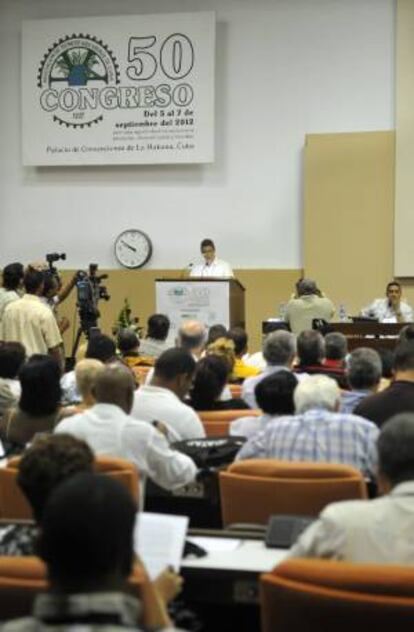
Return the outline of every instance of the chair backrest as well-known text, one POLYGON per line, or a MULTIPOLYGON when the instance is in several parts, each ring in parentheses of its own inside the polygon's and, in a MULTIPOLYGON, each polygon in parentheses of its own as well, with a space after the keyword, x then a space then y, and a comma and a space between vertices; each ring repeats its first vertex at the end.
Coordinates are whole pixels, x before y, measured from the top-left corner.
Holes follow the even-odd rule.
POLYGON ((218 421, 222 422, 226 421, 230 422, 234 420, 242 417, 255 416, 259 416, 262 414, 260 409, 232 409, 230 410, 222 410, 202 411, 198 411, 199 418, 204 422, 205 421, 211 422, 218 421))
POLYGON ((219 475, 223 524, 226 525, 237 522, 244 522, 266 524, 271 514, 284 514, 317 515, 328 503, 341 500, 367 497, 366 485, 362 475, 358 470, 346 465, 305 462, 291 462, 268 459, 253 459, 234 462, 228 469, 219 475))
MULTIPOLYGON (((21 457, 13 457, 8 462, 4 468, 0 468, 0 518, 8 520, 22 520, 33 519, 33 514, 30 506, 17 484, 17 474, 21 457)), ((95 467, 98 472, 104 473, 118 480, 127 486, 133 496, 134 500, 138 501, 139 489, 139 479, 137 470, 134 464, 124 459, 114 457, 102 456, 97 455, 95 459, 95 467)))
MULTIPOLYGON (((37 594, 44 592, 47 588, 46 568, 44 564, 39 558, 27 556, 26 557, 0 556, 0 616, 2 621, 18 617, 27 616, 31 614, 34 600, 37 594)), ((160 625, 158 606, 153 587, 144 568, 140 564, 135 564, 127 585, 127 589, 130 594, 140 598, 143 606, 143 625, 151 627, 160 625)))
POLYGON ((290 632, 297 629, 306 632, 332 632, 349 632, 349 630, 386 629, 394 629, 400 632, 412 630, 414 617, 414 569, 409 567, 371 564, 360 564, 322 560, 290 559, 280 564, 270 573, 260 576, 260 594, 262 625, 262 632, 290 632))

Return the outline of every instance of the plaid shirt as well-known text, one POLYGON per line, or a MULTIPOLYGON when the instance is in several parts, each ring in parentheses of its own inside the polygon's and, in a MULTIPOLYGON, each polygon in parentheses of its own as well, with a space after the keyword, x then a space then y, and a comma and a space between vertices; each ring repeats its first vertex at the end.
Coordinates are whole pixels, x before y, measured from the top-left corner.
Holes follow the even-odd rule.
POLYGON ((292 461, 307 461, 341 463, 356 467, 369 477, 373 477, 376 471, 377 458, 376 443, 379 431, 375 424, 355 415, 330 412, 319 408, 309 410, 302 414, 277 418, 268 423, 265 429, 256 434, 245 443, 237 455, 237 459, 270 458, 292 461))

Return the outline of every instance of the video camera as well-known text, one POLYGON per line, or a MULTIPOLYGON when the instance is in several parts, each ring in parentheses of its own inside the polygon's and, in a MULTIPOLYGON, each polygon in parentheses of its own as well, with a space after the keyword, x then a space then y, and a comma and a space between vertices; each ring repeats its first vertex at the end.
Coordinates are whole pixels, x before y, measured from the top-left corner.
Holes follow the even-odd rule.
POLYGON ((59 260, 66 260, 66 253, 48 253, 50 254, 46 254, 45 258, 48 264, 49 268, 49 270, 52 274, 56 275, 58 274, 58 270, 57 269, 53 264, 55 262, 59 260))
POLYGON ((102 281, 108 277, 108 274, 97 275, 98 264, 92 263, 89 266, 89 271, 78 271, 76 280, 77 296, 77 306, 79 311, 80 325, 82 331, 88 336, 91 327, 97 327, 97 322, 100 315, 98 307, 98 303, 101 299, 107 301, 110 299, 106 286, 101 285, 102 281))

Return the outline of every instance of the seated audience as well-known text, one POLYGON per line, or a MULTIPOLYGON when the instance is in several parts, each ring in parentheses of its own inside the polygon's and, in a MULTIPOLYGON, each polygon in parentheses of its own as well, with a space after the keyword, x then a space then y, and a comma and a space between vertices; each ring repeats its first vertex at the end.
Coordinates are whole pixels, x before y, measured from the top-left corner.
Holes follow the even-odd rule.
POLYGON ((361 470, 363 474, 372 478, 375 472, 377 456, 375 443, 378 435, 378 429, 373 423, 354 415, 338 413, 340 401, 340 391, 336 382, 327 376, 315 375, 302 380, 294 391, 295 415, 276 418, 267 424, 264 430, 251 437, 243 446, 238 454, 237 459, 266 458, 294 461, 307 461, 341 463, 353 466, 361 470))
POLYGON ((263 355, 266 361, 266 367, 262 373, 254 377, 247 378, 243 383, 242 392, 242 397, 247 404, 252 408, 258 408, 255 396, 255 388, 258 383, 267 376, 280 370, 291 371, 296 353, 296 346, 295 337, 292 333, 282 330, 278 330, 267 335, 263 344, 263 355))
MULTIPOLYGON (((96 333, 89 338, 86 348, 85 357, 98 360, 105 364, 117 360, 116 353, 116 346, 114 340, 110 337, 101 333, 96 333)), ((62 401, 66 404, 76 404, 81 402, 81 396, 77 389, 76 382, 75 369, 66 373, 61 379, 62 395, 62 401)))
MULTIPOLYGON (((136 333, 130 329, 124 329, 119 332, 117 342, 119 351, 120 351, 122 359, 125 363, 128 366, 135 372, 135 367, 140 366, 153 366, 155 361, 154 356, 147 356, 140 354, 139 350, 140 348, 140 341, 136 333)), ((140 377, 138 373, 136 377, 140 377)))
POLYGON ((18 262, 6 265, 3 270, 3 285, 0 289, 0 322, 1 320, 6 306, 19 298, 23 289, 23 285, 24 269, 22 264, 18 262))
POLYGON ((414 412, 414 341, 412 342, 400 343, 395 350, 394 359, 394 380, 389 387, 382 391, 365 398, 358 404, 354 410, 355 414, 360 415, 376 423, 379 427, 392 416, 398 413, 407 412, 414 412))
POLYGON ((337 369, 325 365, 325 341, 321 333, 315 330, 307 330, 300 333, 297 338, 297 347, 298 363, 294 368, 294 372, 298 374, 306 373, 307 375, 316 374, 324 374, 336 380, 341 388, 348 388, 348 385, 344 370, 343 368, 337 369))
POLYGON ((234 327, 229 332, 230 339, 234 342, 235 360, 233 371, 233 375, 236 380, 244 380, 245 378, 255 376, 260 372, 258 368, 250 366, 244 362, 243 357, 248 353, 248 337, 246 331, 240 327, 234 327))
MULTIPOLYGON (((134 561, 134 528, 137 508, 129 492, 121 483, 106 476, 90 473, 81 473, 63 482, 51 493, 43 513, 42 526, 38 547, 40 556, 47 565, 47 573, 50 585, 48 592, 38 595, 35 600, 32 618, 13 621, 4 625, 5 632, 21 630, 86 630, 105 631, 138 630, 142 609, 140 602, 134 597, 126 593, 126 582, 132 570, 134 561)), ((171 626, 169 618, 165 610, 160 619, 161 625, 171 626)))
POLYGON ((180 326, 176 342, 176 346, 184 349, 190 352, 197 363, 203 353, 205 347, 207 335, 206 328, 200 321, 193 320, 186 321, 180 326))
POLYGON ((68 433, 86 441, 95 453, 116 456, 128 459, 136 465, 144 483, 146 475, 163 488, 172 489, 193 481, 197 472, 194 462, 187 456, 171 449, 164 435, 150 423, 138 421, 130 416, 132 407, 135 387, 134 380, 128 369, 119 364, 109 365, 97 376, 93 390, 96 401, 95 405, 81 413, 64 420, 54 430, 58 433, 68 433))
POLYGON ((156 361, 151 383, 140 387, 135 393, 131 416, 142 422, 150 422, 158 421, 165 425, 168 431, 168 437, 171 442, 187 439, 191 439, 205 436, 205 430, 198 416, 193 409, 182 401, 188 393, 193 379, 196 363, 189 352, 179 348, 173 348, 164 352, 156 361))
POLYGON ((325 335, 325 358, 323 363, 326 368, 343 372, 345 368, 345 359, 348 353, 348 342, 346 336, 342 333, 333 331, 325 335))
POLYGON ((406 325, 400 330, 398 340, 399 343, 403 342, 407 342, 414 341, 414 324, 409 324, 407 325, 406 325))
POLYGON ((223 359, 227 366, 228 372, 228 379, 230 382, 233 375, 236 358, 235 353, 235 346, 233 341, 229 338, 222 337, 217 339, 208 345, 206 349, 206 355, 213 355, 222 359, 223 359))
POLYGON ((229 434, 250 438, 259 431, 264 429, 269 422, 276 417, 290 415, 294 415, 294 409, 293 394, 298 382, 295 375, 287 371, 279 371, 269 375, 259 382, 255 389, 255 396, 258 406, 264 413, 259 417, 245 417, 237 419, 230 423, 229 434))
POLYGON ((213 354, 202 358, 197 364, 195 372, 193 384, 190 390, 190 399, 186 402, 197 411, 224 410, 244 409, 248 408, 247 404, 242 399, 234 398, 223 400, 219 399, 226 385, 228 377, 228 365, 225 359, 219 356, 213 354))
POLYGON ((32 508, 35 524, 18 523, 7 527, 0 535, 0 555, 15 556, 35 555, 38 531, 38 527, 41 523, 44 507, 51 492, 63 481, 80 472, 92 472, 94 459, 93 455, 89 447, 85 442, 68 435, 61 434, 38 437, 22 456, 17 477, 17 483, 32 508))
POLYGON ((98 360, 90 358, 84 358, 86 359, 78 361, 75 367, 75 375, 77 392, 80 394, 81 400, 79 404, 66 406, 65 410, 66 416, 82 412, 91 407, 96 403, 93 390, 97 376, 103 371, 105 365, 98 360))
POLYGON ((311 330, 315 319, 322 320, 327 322, 331 321, 335 311, 333 303, 327 298, 322 296, 314 280, 308 279, 300 279, 296 286, 297 294, 297 298, 291 298, 286 307, 285 320, 289 325, 292 332, 299 335, 302 331, 311 330))
POLYGON ((414 564, 414 417, 411 412, 395 416, 383 425, 377 442, 379 462, 377 480, 381 497, 371 500, 358 500, 337 502, 329 505, 321 512, 319 519, 304 532, 291 550, 290 555, 296 557, 320 557, 362 563, 395 564, 414 564))
POLYGON ((346 413, 352 413, 357 405, 365 398, 378 390, 379 384, 381 379, 382 365, 380 355, 373 349, 361 347, 354 350, 348 358, 346 371, 348 380, 351 390, 342 392, 341 399, 341 412, 346 413))
POLYGON ((210 327, 208 331, 207 341, 206 344, 208 345, 214 342, 219 338, 226 338, 228 335, 228 331, 224 325, 220 324, 215 324, 210 327))
POLYGON ((140 351, 143 356, 151 357, 156 359, 166 350, 172 346, 167 342, 170 326, 170 320, 165 314, 153 314, 148 318, 147 325, 147 333, 145 338, 140 341, 140 351))
POLYGON ((20 383, 17 376, 19 371, 25 360, 25 349, 19 342, 4 342, 0 344, 0 418, 7 409, 16 405, 21 393, 20 383))
POLYGON ((40 355, 33 355, 21 369, 19 375, 21 387, 21 395, 17 406, 6 411, 0 422, 0 438, 12 446, 22 448, 33 439, 36 433, 51 432, 62 417, 62 412, 60 404, 61 395, 60 380, 60 369, 57 363, 52 357, 40 355))

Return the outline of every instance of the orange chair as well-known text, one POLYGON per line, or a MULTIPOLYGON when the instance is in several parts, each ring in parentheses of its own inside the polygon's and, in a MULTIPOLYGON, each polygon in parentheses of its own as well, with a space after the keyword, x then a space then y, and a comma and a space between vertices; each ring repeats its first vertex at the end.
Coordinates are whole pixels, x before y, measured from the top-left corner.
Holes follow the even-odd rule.
POLYGON ((262 632, 344 632, 374 629, 379 630, 396 630, 404 632, 413 630, 414 612, 414 571, 413 567, 353 563, 319 560, 292 559, 283 562, 270 573, 262 575, 260 581, 260 595, 262 626, 262 632))
MULTIPOLYGON (((33 515, 28 502, 23 494, 17 484, 17 473, 20 461, 20 457, 13 457, 8 462, 5 468, 0 468, 0 517, 4 520, 21 520, 33 519, 33 515)), ((136 501, 138 501, 139 491, 139 478, 137 470, 134 464, 124 459, 114 457, 98 455, 95 460, 95 467, 98 472, 106 474, 118 480, 127 486, 136 501)))
MULTIPOLYGON (((42 561, 36 557, 16 557, 10 556, 0 557, 0 606, 1 620, 4 621, 13 618, 31 615, 33 602, 37 594, 47 589, 46 568, 42 561)), ((164 623, 155 592, 152 584, 143 566, 135 564, 131 575, 128 581, 127 589, 129 593, 140 598, 143 608, 142 625, 150 627, 164 627, 164 623)))
POLYGON ((271 514, 286 514, 317 515, 328 503, 341 500, 367 497, 366 485, 361 473, 351 466, 324 463, 279 461, 271 459, 252 459, 235 462, 219 475, 223 525, 244 522, 266 524, 271 514))
POLYGON ((144 385, 146 377, 149 371, 151 370, 152 366, 138 365, 134 367, 133 368, 134 372, 138 381, 140 385, 144 385))
POLYGON ((259 416, 262 411, 255 409, 240 409, 238 410, 225 410, 203 411, 197 412, 202 422, 208 437, 213 436, 227 436, 229 433, 230 422, 241 417, 252 416, 259 416))

